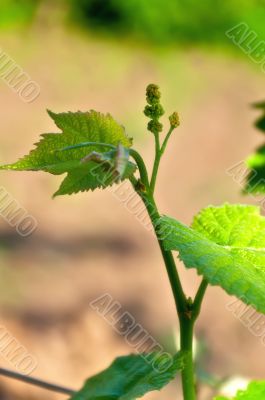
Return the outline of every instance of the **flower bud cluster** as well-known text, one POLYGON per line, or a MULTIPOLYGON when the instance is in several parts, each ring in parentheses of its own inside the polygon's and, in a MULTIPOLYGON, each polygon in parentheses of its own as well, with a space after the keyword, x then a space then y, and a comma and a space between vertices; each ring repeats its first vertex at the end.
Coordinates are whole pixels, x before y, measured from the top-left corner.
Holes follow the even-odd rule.
POLYGON ((146 99, 148 104, 146 106, 144 110, 144 114, 150 119, 147 126, 148 130, 155 134, 157 134, 162 131, 163 127, 163 126, 159 121, 160 117, 164 114, 164 110, 161 104, 160 105, 160 100, 161 94, 157 85, 153 84, 149 84, 147 87, 146 92, 146 99))

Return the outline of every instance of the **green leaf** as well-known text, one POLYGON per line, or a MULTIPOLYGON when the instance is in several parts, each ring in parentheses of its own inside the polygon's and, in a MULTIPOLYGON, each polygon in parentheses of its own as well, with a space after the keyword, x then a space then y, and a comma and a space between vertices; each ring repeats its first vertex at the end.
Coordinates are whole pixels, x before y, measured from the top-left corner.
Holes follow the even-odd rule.
MULTIPOLYGON (((262 145, 248 158, 246 162, 250 170, 246 178, 246 182, 244 190, 245 193, 260 194, 265 193, 265 145, 262 145)), ((256 108, 263 110, 262 116, 255 122, 255 126, 262 131, 265 132, 265 102, 259 102, 252 105, 256 108)))
MULTIPOLYGON (((42 170, 56 175, 68 173, 60 188, 54 195, 77 193, 78 191, 93 190, 100 187, 103 188, 119 181, 116 174, 111 174, 105 163, 100 167, 96 161, 84 162, 84 158, 91 152, 95 152, 106 153, 109 149, 108 145, 105 147, 99 144, 86 147, 82 147, 61 151, 64 147, 74 146, 84 142, 89 142, 104 143, 117 147, 117 153, 120 145, 123 148, 131 147, 132 141, 126 135, 123 127, 118 124, 109 114, 105 115, 92 110, 89 112, 72 112, 56 114, 48 110, 48 112, 62 133, 48 133, 41 135, 42 139, 36 145, 35 149, 15 163, 1 166, 0 169, 6 169, 19 171, 28 170, 38 171, 42 170)), ((133 163, 123 164, 122 176, 120 178, 126 179, 137 169, 133 163)))
POLYGON ((260 109, 261 109, 265 110, 265 101, 260 101, 252 104, 253 108, 260 109))
POLYGON ((244 191, 247 193, 260 194, 265 193, 265 145, 262 145, 257 149, 255 153, 250 156, 247 160, 246 163, 249 168, 249 173, 247 177, 244 191))
POLYGON ((258 168, 265 168, 265 145, 263 145, 259 147, 256 152, 247 159, 247 165, 249 168, 254 170, 258 168))
POLYGON ((251 305, 265 314, 265 218, 260 215, 258 207, 245 205, 232 205, 226 204, 219 207, 210 206, 204 209, 195 217, 191 229, 174 219, 167 217, 160 218, 160 226, 166 250, 179 250, 179 256, 187 268, 194 268, 207 279, 210 284, 220 286, 228 293, 236 296, 246 303, 251 305))
POLYGON ((265 115, 264 115, 258 119, 255 123, 255 126, 259 129, 263 131, 265 131, 265 115))
POLYGON ((222 396, 215 397, 214 400, 264 400, 265 398, 265 381, 254 381, 249 384, 247 389, 244 391, 240 390, 235 397, 231 398, 230 399, 222 396))
MULTIPOLYGON (((76 193, 80 191, 94 190, 97 188, 104 188, 118 182, 119 180, 113 169, 106 171, 104 165, 97 164, 93 162, 89 162, 86 167, 82 166, 75 168, 69 172, 66 177, 61 184, 59 190, 53 195, 55 196, 68 194, 72 194, 76 193)), ((122 180, 129 178, 135 171, 135 165, 130 162, 127 166, 122 178, 122 180)))
POLYGON ((134 355, 125 356, 117 358, 109 367, 100 373, 88 379, 82 389, 70 399, 73 400, 132 400, 141 397, 149 391, 160 390, 172 380, 176 377, 177 372, 183 369, 185 357, 182 353, 177 353, 172 359, 170 363, 164 372, 159 372, 156 367, 157 353, 134 355))

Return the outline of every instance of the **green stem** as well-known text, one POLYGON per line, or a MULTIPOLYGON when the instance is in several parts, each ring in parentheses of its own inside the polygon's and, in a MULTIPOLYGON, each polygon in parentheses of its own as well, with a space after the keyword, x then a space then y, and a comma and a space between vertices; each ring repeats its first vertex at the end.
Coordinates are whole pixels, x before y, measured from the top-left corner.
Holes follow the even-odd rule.
POLYGON ((169 139, 171 135, 171 134, 175 128, 171 126, 163 142, 161 148, 160 145, 159 133, 155 133, 155 157, 152 174, 150 185, 150 191, 152 195, 153 195, 155 188, 156 181, 159 167, 162 156, 166 148, 169 139))
POLYGON ((160 150, 161 156, 162 156, 165 150, 169 139, 171 135, 171 134, 175 128, 176 127, 173 127, 171 126, 167 134, 161 147, 161 152, 160 150))
MULTIPOLYGON (((157 237, 158 242, 163 259, 166 267, 174 298, 177 310, 179 314, 185 312, 187 300, 182 287, 178 273, 172 253, 169 251, 165 250, 163 241, 157 237)), ((140 195, 146 207, 148 213, 153 225, 155 232, 157 228, 157 222, 160 217, 158 210, 152 195, 140 195)))
POLYGON ((155 133, 155 157, 152 174, 150 185, 150 191, 152 195, 154 192, 157 176, 160 162, 161 158, 160 144, 159 133, 155 133))
MULTIPOLYGON (((180 324, 181 350, 185 352, 186 356, 185 363, 185 367, 182 372, 182 384, 184 400, 196 400, 195 385, 195 379, 192 350, 193 330, 194 321, 189 313, 189 303, 184 293, 172 252, 165 250, 163 240, 161 240, 157 237, 160 249, 163 257, 175 302, 180 324)), ((157 229, 157 222, 160 216, 153 197, 149 196, 143 199, 155 230, 157 229)))
POLYGON ((149 180, 147 170, 144 162, 141 156, 136 150, 132 149, 130 149, 130 154, 134 159, 136 163, 139 170, 141 182, 145 185, 146 190, 149 190, 149 180))
MULTIPOLYGON (((190 304, 185 295, 181 283, 174 259, 172 253, 164 248, 164 242, 157 237, 158 242, 165 265, 173 294, 178 315, 180 324, 181 342, 181 350, 185 352, 186 357, 185 362, 185 367, 182 372, 182 383, 184 400, 196 400, 195 387, 195 381, 192 351, 193 328, 194 322, 189 312, 190 308, 190 304)), ((135 181, 131 180, 132 184, 142 199, 152 222, 152 223, 157 236, 157 223, 160 217, 156 204, 153 198, 152 194, 139 191, 135 185, 135 181)))
POLYGON ((182 384, 183 394, 184 400, 196 400, 195 383, 195 376, 193 358, 193 335, 194 321, 187 316, 183 316, 179 318, 180 324, 180 346, 181 350, 185 352, 185 367, 182 372, 181 379, 182 377, 182 384))
POLYGON ((203 279, 196 294, 195 298, 193 302, 190 306, 190 312, 183 316, 179 317, 180 326, 181 350, 186 351, 186 357, 185 359, 186 363, 185 368, 182 372, 182 379, 183 395, 185 400, 196 400, 195 383, 194 385, 195 375, 193 357, 193 338, 194 324, 200 313, 202 303, 206 290, 208 286, 208 282, 204 279, 203 279))
POLYGON ((184 400, 196 400, 195 379, 195 375, 193 357, 193 335, 194 325, 200 311, 202 302, 208 283, 203 279, 193 302, 187 299, 183 290, 172 252, 165 249, 163 240, 159 236, 157 230, 160 217, 153 195, 159 165, 162 154, 172 131, 170 130, 160 150, 159 140, 156 137, 156 154, 151 181, 150 186, 149 184, 147 171, 143 160, 137 152, 131 151, 131 155, 135 160, 139 169, 141 181, 144 183, 144 189, 139 187, 135 178, 131 178, 131 182, 134 188, 143 201, 153 225, 161 252, 166 268, 172 291, 174 298, 180 325, 180 333, 181 351, 185 352, 185 366, 181 373, 182 377, 182 382, 183 396, 184 400))
POLYGON ((200 313, 202 303, 208 284, 207 280, 203 278, 196 295, 194 300, 192 308, 193 313, 192 317, 194 322, 196 320, 200 313))

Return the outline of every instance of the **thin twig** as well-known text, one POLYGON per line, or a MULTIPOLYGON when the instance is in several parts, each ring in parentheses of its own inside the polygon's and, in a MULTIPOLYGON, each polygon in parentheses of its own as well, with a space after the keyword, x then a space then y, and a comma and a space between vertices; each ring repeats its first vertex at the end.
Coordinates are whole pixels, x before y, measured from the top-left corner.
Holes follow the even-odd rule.
POLYGON ((0 375, 2 375, 6 377, 18 380, 28 384, 38 386, 44 389, 60 393, 70 395, 74 395, 77 391, 57 385, 46 382, 45 381, 30 377, 10 370, 2 368, 0 368, 0 375))

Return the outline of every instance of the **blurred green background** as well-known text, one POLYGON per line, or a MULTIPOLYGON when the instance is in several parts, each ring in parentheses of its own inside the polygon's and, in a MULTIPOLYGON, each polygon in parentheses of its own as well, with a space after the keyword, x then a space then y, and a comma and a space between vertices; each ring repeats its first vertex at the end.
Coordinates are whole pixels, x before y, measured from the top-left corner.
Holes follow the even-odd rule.
MULTIPOLYGON (((265 0, 259 0, 166 0, 0 0, 0 49, 10 56, 41 88, 39 97, 28 105, 0 78, 0 162, 11 162, 26 153, 38 139, 40 133, 57 131, 44 109, 48 108, 56 112, 94 109, 109 113, 124 126, 150 167, 153 159, 153 137, 146 129, 146 119, 142 112, 145 105, 145 88, 150 81, 159 84, 166 113, 163 122, 167 129, 167 116, 177 109, 182 123, 173 136, 159 174, 157 198, 161 212, 171 215, 189 224, 194 214, 209 204, 217 205, 226 201, 259 204, 256 198, 242 195, 240 182, 234 180, 226 171, 244 159, 263 138, 252 125, 257 115, 250 103, 264 99, 265 76, 260 64, 255 63, 226 36, 225 32, 243 21, 255 32, 260 43, 265 40, 265 0)), ((176 347, 177 327, 173 300, 158 248, 151 233, 146 231, 134 214, 132 204, 126 204, 107 191, 96 191, 52 200, 51 196, 62 178, 39 173, 1 172, 0 183, 38 222, 38 230, 30 238, 21 238, 4 219, 0 217, 0 300, 1 322, 39 361, 34 375, 77 389, 86 377, 106 367, 115 356, 133 351, 89 306, 90 301, 107 292, 167 349, 176 347)), ((197 328, 197 336, 204 348, 199 375, 206 377, 205 370, 219 377, 236 374, 248 378, 265 378, 265 347, 226 307, 231 300, 221 289, 210 287, 197 328)), ((0 379, 0 400, 58 399, 64 397, 0 379)), ((188 271, 178 262, 187 293, 192 296, 200 282, 194 271, 188 271)), ((148 395, 150 399, 179 399, 179 384, 174 382, 161 392, 148 395)), ((200 400, 208 400, 212 390, 201 384, 200 400)), ((0 354, 0 365, 14 367, 0 354)))
POLYGON ((4 29, 29 24, 36 18, 36 14, 43 3, 50 3, 51 11, 54 4, 57 4, 65 9, 65 16, 68 21, 89 30, 94 30, 118 37, 122 35, 128 38, 145 41, 154 44, 176 44, 180 45, 209 44, 227 44, 224 32, 241 21, 253 26, 258 35, 265 35, 264 17, 265 19, 264 0, 218 0, 214 1, 208 0, 201 2, 194 0, 168 0, 162 4, 160 0, 149 1, 145 0, 129 0, 125 1, 113 0, 58 0, 53 2, 37 0, 2 0, 0 7, 0 26, 4 29))

